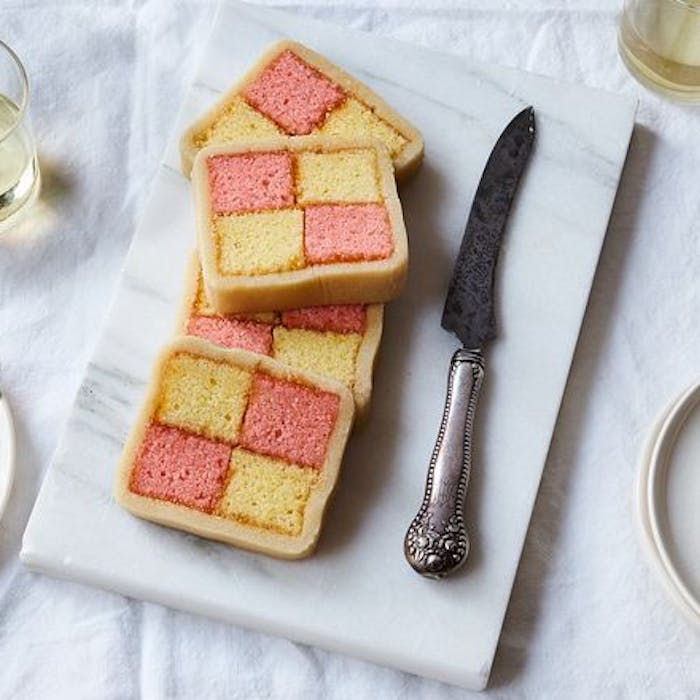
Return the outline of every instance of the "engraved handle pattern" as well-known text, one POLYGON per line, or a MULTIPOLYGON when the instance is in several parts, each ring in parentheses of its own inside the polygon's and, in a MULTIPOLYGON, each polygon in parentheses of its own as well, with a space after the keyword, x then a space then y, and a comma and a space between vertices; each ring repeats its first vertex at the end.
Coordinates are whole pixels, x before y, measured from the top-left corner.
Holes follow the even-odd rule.
POLYGON ((405 536, 404 551, 409 564, 420 574, 432 578, 441 578, 460 566, 466 559, 470 547, 463 516, 463 507, 471 466, 472 433, 475 412, 484 375, 484 362, 480 350, 459 349, 452 357, 448 381, 446 401, 439 432, 428 470, 424 499, 405 536))

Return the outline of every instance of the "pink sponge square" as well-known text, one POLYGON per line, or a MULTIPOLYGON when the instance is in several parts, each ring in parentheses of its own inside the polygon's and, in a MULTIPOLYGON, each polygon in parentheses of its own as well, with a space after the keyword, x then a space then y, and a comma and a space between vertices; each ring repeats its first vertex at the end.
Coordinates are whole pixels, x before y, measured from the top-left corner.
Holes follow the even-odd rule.
POLYGON ((298 465, 321 468, 325 460, 329 437, 333 431, 339 408, 339 396, 258 373, 254 379, 251 397, 245 416, 241 436, 241 445, 249 450, 285 460, 298 465))
POLYGON ((330 331, 338 333, 364 333, 366 322, 366 306, 357 304, 350 304, 346 305, 333 305, 306 307, 282 312, 282 324, 288 328, 296 328, 323 332, 330 331))
POLYGON ((187 334, 205 339, 215 344, 230 348, 239 348, 263 354, 270 355, 272 346, 272 326, 269 324, 227 317, 193 316, 187 322, 187 334))
POLYGON ((309 134, 316 126, 320 126, 328 113, 343 102, 345 94, 341 88, 306 63, 292 52, 287 50, 282 53, 244 90, 243 95, 249 104, 273 120, 289 134, 298 135, 309 134))
POLYGON ((210 156, 207 161, 212 210, 217 214, 228 214, 239 212, 281 208, 291 206, 294 202, 291 153, 286 152, 271 153, 216 155, 210 156))
POLYGON ((306 258, 311 263, 323 263, 365 261, 388 258, 392 253, 394 247, 392 233, 387 211, 384 205, 370 203, 347 205, 324 205, 312 206, 305 209, 304 237, 306 258))
POLYGON ((209 513, 213 511, 224 490, 232 447, 183 430, 152 423, 147 429, 136 458, 130 481, 130 490, 135 493, 153 498, 169 501, 209 513))

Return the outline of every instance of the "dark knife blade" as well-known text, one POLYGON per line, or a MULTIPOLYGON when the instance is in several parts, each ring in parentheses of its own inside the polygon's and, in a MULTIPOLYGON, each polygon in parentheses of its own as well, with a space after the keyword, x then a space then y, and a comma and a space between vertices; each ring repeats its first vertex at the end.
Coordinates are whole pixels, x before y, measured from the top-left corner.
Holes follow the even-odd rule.
POLYGON ((456 334, 466 348, 481 348, 496 336, 496 326, 494 312, 494 275, 502 238, 509 212, 522 174, 529 158, 535 135, 534 109, 530 106, 512 119, 499 138, 490 155, 476 191, 447 294, 441 322, 442 327, 456 334))
POLYGON ((451 360, 443 416, 429 466, 422 503, 404 538, 404 556, 415 571, 429 578, 441 578, 453 572, 466 560, 469 550, 469 539, 463 513, 464 501, 472 465, 472 449, 475 413, 485 372, 485 363, 481 350, 484 344, 495 336, 494 305, 494 274, 501 240, 518 184, 531 151, 535 134, 534 111, 530 107, 516 116, 501 134, 489 158, 476 192, 448 291, 441 326, 457 335, 464 346, 456 351, 451 360))

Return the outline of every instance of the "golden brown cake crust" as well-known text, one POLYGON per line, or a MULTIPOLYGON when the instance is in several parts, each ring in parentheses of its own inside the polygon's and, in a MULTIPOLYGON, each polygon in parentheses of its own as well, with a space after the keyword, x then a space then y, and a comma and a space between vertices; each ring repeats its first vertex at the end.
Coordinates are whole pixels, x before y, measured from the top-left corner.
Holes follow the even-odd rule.
POLYGON ((224 349, 196 338, 180 338, 167 347, 158 357, 152 379, 143 404, 125 446, 116 476, 114 491, 117 502, 131 513, 147 520, 246 549, 285 559, 296 559, 308 556, 315 547, 320 533, 324 512, 337 483, 344 449, 352 426, 354 414, 354 401, 348 389, 334 380, 298 372, 265 356, 241 350, 224 349), (302 531, 299 536, 290 536, 259 528, 241 524, 235 520, 207 514, 185 506, 136 494, 128 488, 135 459, 158 401, 160 380, 166 361, 177 353, 187 353, 226 363, 251 371, 260 371, 278 379, 296 382, 339 396, 339 410, 329 441, 319 481, 312 491, 305 512, 302 531))
POLYGON ((373 91, 319 54, 299 43, 289 40, 283 40, 274 44, 265 52, 245 75, 204 115, 189 127, 182 135, 180 145, 182 171, 186 176, 190 177, 195 157, 200 147, 196 143, 197 135, 211 126, 228 103, 241 93, 246 86, 254 81, 267 66, 280 54, 287 50, 292 51, 313 67, 333 80, 352 96, 356 97, 384 121, 399 132, 408 142, 393 161, 393 165, 397 180, 402 181, 408 178, 419 168, 424 156, 424 142, 421 133, 373 91))
POLYGON ((346 140, 316 136, 286 137, 240 144, 207 147, 198 153, 192 172, 198 245, 208 299, 218 312, 225 314, 283 310, 316 305, 367 303, 382 303, 396 298, 403 289, 408 269, 408 248, 406 231, 390 160, 383 145, 375 141, 346 140), (388 214, 395 248, 389 258, 378 260, 311 265, 300 269, 269 274, 226 276, 218 268, 216 241, 212 228, 212 216, 209 206, 210 196, 207 159, 214 155, 282 151, 302 152, 313 149, 324 152, 369 148, 375 149, 380 191, 388 214))

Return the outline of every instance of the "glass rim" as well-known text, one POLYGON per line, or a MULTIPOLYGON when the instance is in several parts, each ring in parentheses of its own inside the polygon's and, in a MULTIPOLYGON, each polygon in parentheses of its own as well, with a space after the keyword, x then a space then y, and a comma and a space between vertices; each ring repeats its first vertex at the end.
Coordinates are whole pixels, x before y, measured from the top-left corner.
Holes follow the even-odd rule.
POLYGON ((697 0, 671 0, 672 4, 680 5, 690 12, 695 13, 700 13, 700 3, 697 2, 697 0))
MULTIPOLYGON (((700 14, 700 0, 656 0, 659 4, 663 3, 678 6, 694 14, 700 14)), ((632 0, 625 0, 624 5, 625 12, 627 11, 632 3, 632 0)))
POLYGON ((2 141, 14 131, 22 122, 26 113, 29 96, 29 83, 26 71, 21 61, 13 49, 6 43, 0 39, 0 52, 5 52, 16 66, 19 74, 21 85, 21 98, 15 120, 6 130, 0 132, 0 141, 2 141))

